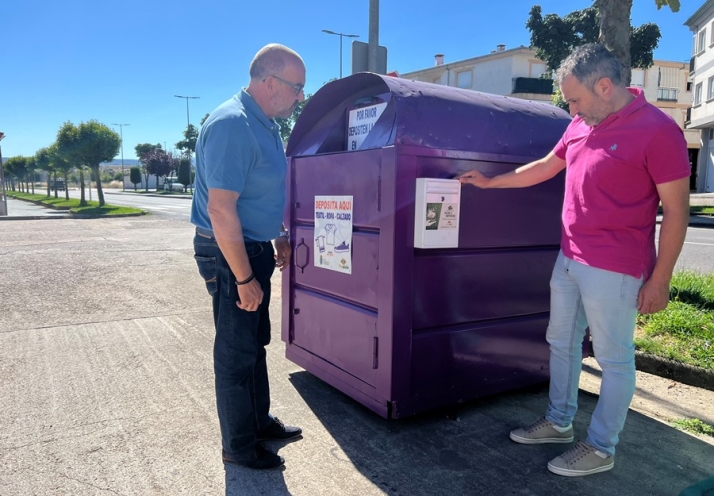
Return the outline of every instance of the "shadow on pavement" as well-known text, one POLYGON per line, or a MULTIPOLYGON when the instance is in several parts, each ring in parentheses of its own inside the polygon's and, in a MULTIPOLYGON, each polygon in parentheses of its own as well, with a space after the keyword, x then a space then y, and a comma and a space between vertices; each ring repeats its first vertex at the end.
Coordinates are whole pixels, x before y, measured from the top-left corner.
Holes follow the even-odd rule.
MULTIPOLYGON (((543 414, 547 404, 547 384, 470 402, 450 411, 442 410, 398 420, 385 420, 307 372, 298 372, 290 375, 290 381, 357 470, 388 495, 447 495, 516 494, 529 495, 564 494, 595 495, 678 495, 683 489, 708 477, 714 469, 714 447, 695 438, 631 410, 618 449, 616 466, 612 471, 587 477, 566 478, 552 474, 546 468, 548 461, 571 445, 520 445, 509 440, 508 433, 513 428, 531 422, 543 414)), ((587 394, 580 394, 580 410, 574 423, 576 439, 583 438, 597 398, 587 394)))

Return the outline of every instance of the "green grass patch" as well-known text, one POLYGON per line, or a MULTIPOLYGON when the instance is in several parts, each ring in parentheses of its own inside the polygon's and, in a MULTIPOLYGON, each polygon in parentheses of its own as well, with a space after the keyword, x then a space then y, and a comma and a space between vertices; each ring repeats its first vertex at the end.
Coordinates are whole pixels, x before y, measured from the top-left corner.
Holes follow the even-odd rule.
POLYGON ((672 421, 672 425, 677 429, 693 433, 699 435, 705 435, 714 437, 714 427, 698 419, 680 418, 672 421))
POLYGON ((90 216, 111 216, 116 215, 139 214, 144 213, 141 209, 107 204, 100 207, 98 201, 87 201, 85 206, 80 206, 80 200, 76 198, 70 198, 68 201, 65 197, 64 192, 60 192, 56 200, 53 195, 49 197, 44 194, 37 194, 14 192, 7 192, 7 195, 19 199, 31 200, 55 208, 66 209, 73 213, 90 216))
POLYGON ((714 215, 714 206, 690 206, 690 214, 705 215, 714 215))
POLYGON ((636 348, 643 352, 659 356, 679 362, 714 371, 714 274, 704 275, 689 271, 675 273, 671 281, 670 302, 666 309, 655 314, 638 316, 638 329, 635 340, 636 348))

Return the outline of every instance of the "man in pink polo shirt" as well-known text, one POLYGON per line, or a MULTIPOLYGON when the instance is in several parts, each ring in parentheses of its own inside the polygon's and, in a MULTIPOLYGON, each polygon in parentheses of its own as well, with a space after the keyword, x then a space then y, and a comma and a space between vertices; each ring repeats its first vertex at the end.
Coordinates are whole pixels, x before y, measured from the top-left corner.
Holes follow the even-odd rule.
POLYGON ((615 450, 635 388, 635 372, 633 336, 637 313, 656 313, 668 305, 670 279, 686 233, 689 211, 688 179, 690 172, 686 144, 682 131, 671 118, 646 101, 642 90, 626 87, 618 60, 599 43, 580 46, 563 62, 557 73, 557 81, 574 117, 558 144, 547 156, 509 173, 489 178, 475 170, 460 175, 460 182, 483 188, 522 188, 548 180, 566 168, 566 181, 562 220, 561 248, 551 278, 551 315, 546 337, 551 349, 549 403, 546 415, 529 426, 512 431, 509 438, 521 444, 569 443, 574 440, 572 421, 576 412, 582 344, 586 327, 590 327, 595 357, 602 369, 601 391, 585 440, 549 462, 548 470, 563 476, 582 476, 613 469, 615 450), (661 201, 663 210, 658 253, 654 241, 656 212, 661 201))

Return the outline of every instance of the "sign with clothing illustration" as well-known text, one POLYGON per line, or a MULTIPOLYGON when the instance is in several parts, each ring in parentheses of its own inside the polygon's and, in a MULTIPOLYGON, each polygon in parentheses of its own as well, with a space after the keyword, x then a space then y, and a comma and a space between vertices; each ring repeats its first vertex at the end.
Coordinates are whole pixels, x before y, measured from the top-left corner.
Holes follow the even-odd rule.
POLYGON ((315 235, 314 266, 349 274, 352 272, 352 210, 353 196, 315 196, 315 235))

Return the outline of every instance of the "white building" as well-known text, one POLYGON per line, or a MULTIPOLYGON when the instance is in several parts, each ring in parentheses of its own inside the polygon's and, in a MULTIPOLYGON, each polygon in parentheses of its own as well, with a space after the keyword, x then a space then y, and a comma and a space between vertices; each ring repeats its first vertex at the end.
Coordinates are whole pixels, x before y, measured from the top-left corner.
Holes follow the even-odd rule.
POLYGON ((547 71, 547 65, 535 57, 535 51, 524 46, 507 50, 504 45, 498 45, 496 49, 489 54, 449 63, 444 63, 444 55, 438 53, 435 57, 435 65, 429 68, 402 74, 402 78, 451 86, 494 94, 511 96, 531 100, 550 101, 552 93, 552 80, 540 76, 547 71))
MULTIPOLYGON (((496 49, 489 54, 458 61, 446 63, 443 54, 436 54, 434 67, 402 74, 403 78, 457 87, 529 100, 550 101, 552 96, 553 84, 547 73, 547 66, 545 62, 537 58, 535 50, 523 46, 507 50, 504 45, 498 45, 496 49)), ((683 130, 691 100, 689 77, 689 64, 682 62, 655 60, 653 66, 647 69, 633 69, 631 85, 644 89, 646 99, 672 117, 683 130)), ((695 189, 697 157, 700 146, 700 131, 684 129, 694 173, 689 188, 695 189)))
POLYGON ((701 148, 703 152, 699 154, 697 168, 696 191, 714 192, 714 0, 708 0, 684 23, 693 32, 692 55, 689 68, 693 95, 691 113, 687 123, 687 128, 700 131, 701 148))

